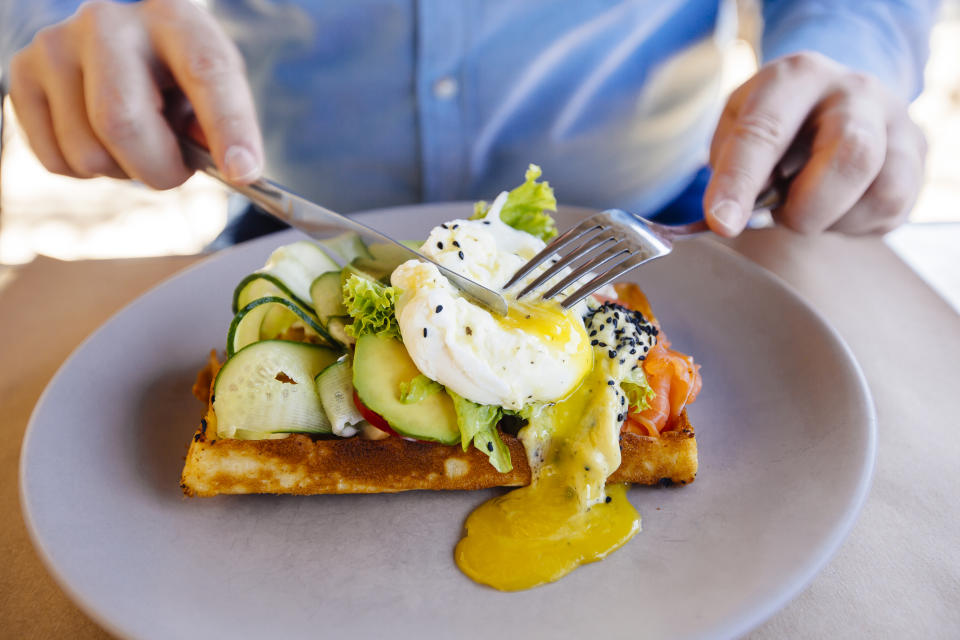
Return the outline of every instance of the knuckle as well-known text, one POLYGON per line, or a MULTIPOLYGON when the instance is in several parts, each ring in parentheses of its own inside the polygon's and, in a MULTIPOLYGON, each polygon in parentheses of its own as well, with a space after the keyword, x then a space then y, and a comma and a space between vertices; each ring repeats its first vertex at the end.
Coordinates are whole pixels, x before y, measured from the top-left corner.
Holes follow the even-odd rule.
POLYGON ((203 45, 188 53, 184 62, 184 72, 188 81, 199 83, 208 83, 228 74, 240 71, 239 57, 230 46, 222 46, 219 42, 217 46, 203 45))
POLYGON ((734 135, 753 144, 758 144, 775 149, 780 147, 783 143, 785 135, 785 128, 781 119, 774 114, 767 111, 756 110, 741 114, 734 127, 734 135))
POLYGON ((883 172, 871 186, 869 195, 872 209, 877 218, 884 220, 894 219, 908 212, 912 205, 915 197, 914 189, 901 176, 891 173, 883 172))
POLYGON ((848 94, 857 95, 861 95, 875 93, 879 89, 879 85, 878 81, 868 74, 859 71, 855 71, 847 74, 844 80, 845 89, 848 94))
POLYGON ((69 163, 78 174, 89 177, 107 175, 112 172, 115 165, 112 158, 105 149, 91 146, 73 151, 68 159, 69 163))
POLYGON ((30 46, 30 48, 39 54, 41 58, 47 61, 57 61, 61 56, 61 49, 63 41, 63 33, 61 29, 58 25, 51 25, 41 29, 35 34, 30 46))
POLYGON ((76 18, 79 23, 83 24, 85 28, 97 28, 102 26, 113 17, 116 7, 114 3, 103 0, 93 0, 88 2, 84 2, 76 12, 76 18))
POLYGON ((842 127, 838 137, 835 157, 836 169, 851 177, 859 178, 863 176, 876 173, 883 159, 885 150, 882 146, 883 136, 874 131, 870 128, 852 120, 848 120, 842 127))
POLYGON ((136 137, 139 129, 139 122, 135 110, 132 105, 121 99, 113 100, 100 100, 93 107, 90 114, 91 123, 96 133, 106 139, 114 141, 126 141, 136 137))
POLYGON ((813 51, 803 51, 790 54, 781 59, 781 66, 790 74, 822 72, 827 65, 827 58, 821 54, 813 51))

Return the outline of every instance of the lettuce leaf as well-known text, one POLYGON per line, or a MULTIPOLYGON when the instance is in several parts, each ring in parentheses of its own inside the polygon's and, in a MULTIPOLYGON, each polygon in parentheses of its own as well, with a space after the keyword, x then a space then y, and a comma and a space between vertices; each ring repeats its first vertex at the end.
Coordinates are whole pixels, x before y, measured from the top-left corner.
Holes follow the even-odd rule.
POLYGON ((461 436, 461 444, 465 452, 472 441, 476 448, 487 455, 493 467, 502 473, 507 473, 513 469, 509 450, 503 442, 496 428, 502 414, 501 408, 493 405, 481 405, 468 400, 449 390, 447 392, 453 400, 461 436))
POLYGON ((422 374, 420 374, 408 382, 401 382, 399 386, 399 392, 400 402, 404 404, 410 404, 419 402, 432 394, 442 390, 443 388, 440 384, 422 374))
POLYGON ((621 382, 621 387, 627 397, 630 413, 636 413, 645 410, 650 406, 650 402, 655 395, 655 391, 651 387, 648 382, 642 366, 638 366, 636 369, 632 369, 628 374, 621 382))
POLYGON ((400 291, 396 288, 386 286, 376 281, 356 275, 352 275, 343 285, 343 301, 348 313, 354 321, 345 328, 348 334, 355 338, 368 334, 382 334, 401 339, 400 332, 395 313, 395 304, 400 291))
MULTIPOLYGON (((530 163, 525 175, 525 182, 509 192, 500 214, 501 220, 509 226, 536 236, 545 242, 557 235, 556 223, 547 211, 556 211, 556 199, 553 191, 548 182, 536 182, 542 174, 541 167, 530 163)), ((475 203, 473 219, 482 218, 490 208, 485 200, 475 203)))

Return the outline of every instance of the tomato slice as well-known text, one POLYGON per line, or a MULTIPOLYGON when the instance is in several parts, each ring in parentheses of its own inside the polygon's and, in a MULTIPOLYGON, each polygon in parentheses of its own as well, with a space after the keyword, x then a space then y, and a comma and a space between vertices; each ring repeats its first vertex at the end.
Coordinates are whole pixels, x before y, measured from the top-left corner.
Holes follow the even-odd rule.
POLYGON ((362 417, 375 427, 393 436, 401 437, 396 432, 392 430, 386 420, 381 416, 367 407, 360 399, 356 391, 354 389, 353 398, 354 404, 362 417))

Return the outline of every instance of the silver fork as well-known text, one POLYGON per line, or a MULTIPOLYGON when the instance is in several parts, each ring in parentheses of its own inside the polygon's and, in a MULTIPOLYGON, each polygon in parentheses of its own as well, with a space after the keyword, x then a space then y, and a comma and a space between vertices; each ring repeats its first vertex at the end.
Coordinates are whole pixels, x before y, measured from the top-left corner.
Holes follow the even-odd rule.
MULTIPOLYGON (((535 291, 569 267, 573 270, 542 294, 543 298, 550 299, 565 291, 586 275, 593 274, 592 278, 561 301, 561 307, 569 308, 597 290, 645 263, 671 253, 675 239, 709 231, 705 221, 673 226, 660 224, 619 209, 609 209, 589 218, 561 234, 517 271, 503 288, 506 292, 549 259, 554 263, 516 294, 518 299, 535 291), (559 252, 579 242, 575 248, 563 258, 553 258, 559 252)), ((777 208, 790 176, 777 175, 755 201, 754 211, 777 208)))

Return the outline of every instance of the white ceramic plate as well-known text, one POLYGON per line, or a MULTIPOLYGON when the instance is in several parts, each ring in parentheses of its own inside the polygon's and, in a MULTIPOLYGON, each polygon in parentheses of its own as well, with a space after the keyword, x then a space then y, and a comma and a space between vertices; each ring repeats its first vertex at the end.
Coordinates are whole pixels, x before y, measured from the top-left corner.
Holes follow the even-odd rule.
MULTIPOLYGON (((98 622, 116 634, 145 638, 200 637, 264 638, 309 636, 442 638, 535 637, 724 637, 743 633, 774 613, 810 581, 847 535, 868 490, 876 448, 872 402, 856 361, 831 327, 776 278, 707 238, 688 241, 669 257, 643 267, 634 277, 645 289, 675 346, 701 362, 705 389, 689 412, 699 440, 700 470, 696 483, 680 488, 633 488, 628 495, 643 516, 643 532, 604 561, 583 567, 555 584, 508 595, 474 584, 457 570, 451 555, 466 515, 494 492, 416 492, 394 495, 293 497, 249 496, 185 499, 178 486, 181 464, 202 410, 188 389, 211 347, 224 347, 233 284, 262 264, 273 247, 296 238, 291 232, 258 240, 218 254, 157 287, 123 310, 78 348, 49 385, 32 416, 21 457, 22 502, 28 527, 45 562, 69 595, 98 622)), ((402 238, 422 238, 433 224, 467 213, 466 205, 431 205, 365 213, 362 219, 402 238)), ((558 218, 562 229, 574 220, 569 210, 558 218)))

